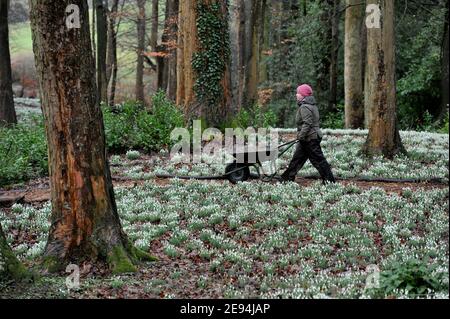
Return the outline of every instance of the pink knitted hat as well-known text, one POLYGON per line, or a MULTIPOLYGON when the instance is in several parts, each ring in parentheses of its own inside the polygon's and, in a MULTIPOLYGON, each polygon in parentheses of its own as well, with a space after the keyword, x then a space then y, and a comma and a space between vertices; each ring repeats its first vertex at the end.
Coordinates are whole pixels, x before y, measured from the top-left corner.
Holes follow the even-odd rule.
POLYGON ((313 95, 313 91, 311 87, 307 84, 303 84, 297 88, 297 93, 300 94, 305 97, 313 95))

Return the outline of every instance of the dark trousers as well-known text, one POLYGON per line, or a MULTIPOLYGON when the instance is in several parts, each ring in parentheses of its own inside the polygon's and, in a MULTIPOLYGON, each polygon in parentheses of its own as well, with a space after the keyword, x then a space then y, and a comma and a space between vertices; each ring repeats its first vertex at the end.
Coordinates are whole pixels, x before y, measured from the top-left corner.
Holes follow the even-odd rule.
POLYGON ((295 178, 298 172, 304 165, 309 158, 311 163, 318 171, 324 183, 328 182, 335 183, 335 179, 331 170, 331 167, 327 161, 322 151, 320 144, 322 140, 317 139, 309 141, 300 141, 297 145, 293 158, 287 170, 281 176, 283 180, 288 181, 295 181, 295 178))

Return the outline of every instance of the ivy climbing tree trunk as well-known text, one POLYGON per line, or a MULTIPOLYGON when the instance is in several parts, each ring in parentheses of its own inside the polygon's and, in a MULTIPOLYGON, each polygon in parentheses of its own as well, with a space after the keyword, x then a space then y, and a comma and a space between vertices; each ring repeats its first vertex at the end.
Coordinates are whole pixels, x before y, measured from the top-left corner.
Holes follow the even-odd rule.
POLYGON ((364 127, 364 99, 362 75, 363 74, 362 43, 362 32, 364 17, 364 9, 359 0, 346 0, 347 8, 345 14, 345 50, 344 75, 345 97, 345 126, 349 129, 356 129, 364 127))
POLYGON ((11 71, 11 64, 9 42, 8 14, 9 0, 0 0, 0 73, 0 126, 13 124, 17 123, 16 113, 15 113, 13 97, 11 71))
POLYGON ((31 21, 35 59, 42 100, 48 146, 52 209, 50 230, 45 250, 44 266, 50 271, 60 270, 68 262, 81 262, 85 260, 106 260, 115 273, 135 271, 135 262, 140 258, 152 259, 149 255, 134 248, 123 231, 117 210, 105 146, 105 138, 102 115, 96 95, 95 71, 90 42, 87 0, 30 0, 31 21), (62 16, 66 7, 71 4, 78 5, 80 12, 80 29, 68 29, 62 16))
POLYGON ((371 155, 382 155, 388 158, 393 158, 395 155, 405 151, 401 141, 397 122, 395 60, 394 5, 394 1, 388 0, 369 0, 367 4, 373 4, 378 5, 381 11, 380 28, 371 28, 367 30, 367 61, 368 65, 366 75, 367 79, 365 102, 369 111, 369 134, 363 149, 366 154, 371 155))
POLYGON ((3 281, 12 279, 18 281, 29 277, 29 273, 22 264, 16 257, 11 249, 8 244, 1 225, 0 223, 0 283, 3 281))
POLYGON ((227 2, 216 0, 188 0, 180 2, 177 61, 177 104, 184 106, 187 121, 200 117, 206 120, 209 125, 217 126, 230 116, 230 70, 227 2))

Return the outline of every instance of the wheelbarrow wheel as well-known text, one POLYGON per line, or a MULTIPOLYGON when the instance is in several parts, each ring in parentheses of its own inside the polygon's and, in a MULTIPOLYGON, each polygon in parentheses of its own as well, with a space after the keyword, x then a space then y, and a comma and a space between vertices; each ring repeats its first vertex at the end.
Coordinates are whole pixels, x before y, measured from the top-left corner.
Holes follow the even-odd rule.
POLYGON ((250 176, 250 170, 248 166, 243 164, 233 163, 231 164, 227 164, 225 172, 226 176, 231 183, 235 184, 239 182, 243 182, 248 180, 250 176))

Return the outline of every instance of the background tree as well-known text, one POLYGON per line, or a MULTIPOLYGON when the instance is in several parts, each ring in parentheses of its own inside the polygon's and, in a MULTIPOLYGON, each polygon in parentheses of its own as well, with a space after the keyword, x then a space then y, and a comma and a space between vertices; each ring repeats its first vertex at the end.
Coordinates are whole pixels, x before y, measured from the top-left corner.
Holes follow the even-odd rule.
POLYGON ((165 24, 162 42, 163 49, 165 53, 164 66, 164 74, 166 86, 161 88, 166 91, 168 97, 174 101, 176 100, 177 84, 177 43, 178 21, 179 0, 167 0, 166 3, 165 24))
POLYGON ((136 75, 136 79, 135 92, 136 100, 144 104, 145 104, 145 96, 144 91, 145 87, 144 82, 144 58, 146 46, 146 0, 136 0, 139 12, 137 18, 137 54, 136 75))
POLYGON ((405 151, 401 141, 397 123, 396 97, 395 46, 394 19, 394 2, 389 0, 369 0, 368 4, 377 4, 381 10, 380 28, 370 28, 367 32, 368 37, 367 58, 367 66, 365 94, 366 109, 368 110, 367 116, 369 125, 369 134, 364 147, 364 153, 371 155, 382 155, 388 158, 391 158, 400 153, 405 151))
POLYGON ((108 14, 108 41, 107 58, 106 77, 109 84, 109 89, 108 102, 110 106, 115 105, 115 98, 117 82, 118 68, 117 41, 118 33, 118 29, 119 25, 118 20, 119 0, 113 0, 112 4, 111 9, 108 14))
POLYGON ((201 117, 211 125, 216 126, 230 116, 230 76, 229 59, 228 8, 226 2, 214 0, 188 0, 180 2, 177 62, 177 104, 184 106, 185 113, 188 120, 201 117))
POLYGON ((439 113, 438 120, 441 121, 448 115, 449 105, 449 22, 448 24, 449 16, 449 0, 444 1, 445 8, 444 25, 444 29, 442 41, 441 60, 441 73, 442 71, 441 80, 441 97, 442 95, 441 109, 439 113))
POLYGON ((107 20, 108 2, 107 0, 96 0, 96 10, 95 8, 96 16, 97 42, 97 81, 98 95, 101 102, 107 102, 108 81, 107 72, 107 56, 108 34, 108 24, 107 20))
POLYGON ((362 77, 363 71, 363 52, 362 43, 364 15, 365 9, 359 0, 347 0, 345 14, 345 68, 344 72, 345 94, 345 127, 349 129, 364 128, 364 97, 362 77))
POLYGON ((88 8, 86 0, 31 0, 31 20, 35 58, 42 95, 42 106, 45 122, 49 153, 49 164, 52 204, 51 225, 45 251, 45 265, 50 271, 59 269, 68 261, 107 260, 114 272, 126 272, 135 270, 134 263, 140 258, 151 259, 150 256, 134 248, 123 231, 117 211, 112 183, 105 148, 105 139, 102 115, 96 96, 95 72, 90 43, 88 16, 88 8), (81 29, 67 29, 61 15, 69 4, 74 4, 80 7, 81 29))
POLYGON ((8 11, 9 9, 9 0, 0 0, 0 77, 0 125, 7 125, 17 123, 17 120, 14 105, 12 86, 11 63, 9 43, 8 11))

